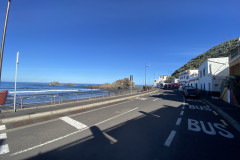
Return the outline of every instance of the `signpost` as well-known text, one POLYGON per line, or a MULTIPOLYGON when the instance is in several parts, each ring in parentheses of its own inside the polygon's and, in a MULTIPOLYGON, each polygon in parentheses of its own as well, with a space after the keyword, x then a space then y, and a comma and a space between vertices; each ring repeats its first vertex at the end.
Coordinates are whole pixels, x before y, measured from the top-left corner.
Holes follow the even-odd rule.
POLYGON ((17 74, 17 68, 19 56, 19 52, 17 52, 16 65, 15 79, 15 86, 14 99, 14 110, 16 113, 16 88, 17 74))
POLYGON ((133 80, 133 75, 130 75, 130 94, 132 94, 132 86, 133 88, 132 84, 133 80))

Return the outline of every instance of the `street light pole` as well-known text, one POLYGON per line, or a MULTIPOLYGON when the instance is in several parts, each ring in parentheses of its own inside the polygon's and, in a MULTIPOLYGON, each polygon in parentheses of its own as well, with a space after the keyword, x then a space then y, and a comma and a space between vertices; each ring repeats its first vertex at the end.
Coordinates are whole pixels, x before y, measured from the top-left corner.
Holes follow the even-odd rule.
POLYGON ((147 67, 150 67, 150 65, 145 65, 145 91, 147 90, 146 86, 147 87, 146 79, 147 73, 146 69, 147 71, 147 67))
POLYGON ((2 40, 1 46, 0 61, 0 82, 1 84, 1 79, 2 65, 3 56, 4 46, 6 31, 7 25, 8 17, 10 6, 11 0, 8 0, 8 4, 6 14, 4 26, 2 40))

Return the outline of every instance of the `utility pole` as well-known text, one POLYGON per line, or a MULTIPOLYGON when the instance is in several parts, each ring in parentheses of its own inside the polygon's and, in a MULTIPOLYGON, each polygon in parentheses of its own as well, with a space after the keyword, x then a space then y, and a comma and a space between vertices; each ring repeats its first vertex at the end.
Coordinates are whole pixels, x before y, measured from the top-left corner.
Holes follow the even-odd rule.
POLYGON ((14 99, 14 112, 16 112, 16 88, 17 74, 17 69, 19 56, 19 52, 17 52, 16 62, 16 66, 15 77, 15 86, 14 99))
POLYGON ((8 0, 8 4, 6 14, 4 26, 2 40, 1 46, 0 61, 0 82, 1 84, 1 79, 2 65, 3 55, 4 47, 5 39, 7 24, 8 20, 8 16, 11 2, 11 0, 8 0))
POLYGON ((147 89, 146 77, 147 75, 147 67, 150 67, 150 65, 145 65, 145 92, 147 89))
POLYGON ((130 75, 130 94, 132 94, 132 90, 133 86, 132 87, 133 79, 133 75, 130 75))

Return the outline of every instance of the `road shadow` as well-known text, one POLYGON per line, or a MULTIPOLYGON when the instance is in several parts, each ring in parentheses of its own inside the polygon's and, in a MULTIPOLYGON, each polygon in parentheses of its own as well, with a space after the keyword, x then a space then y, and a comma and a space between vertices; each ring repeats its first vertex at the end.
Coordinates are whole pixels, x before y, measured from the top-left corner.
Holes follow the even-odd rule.
POLYGON ((151 97, 158 98, 165 100, 180 102, 183 102, 183 95, 181 95, 181 93, 179 91, 175 90, 166 90, 160 94, 156 95, 152 95, 151 97))
POLYGON ((39 154, 39 155, 30 158, 27 160, 38 160, 55 159, 53 160, 68 159, 107 160, 129 160, 135 159, 140 160, 153 159, 164 159, 172 157, 172 151, 168 148, 163 145, 166 139, 171 131, 175 126, 176 117, 179 113, 179 108, 171 106, 166 106, 151 112, 139 111, 141 115, 135 118, 122 123, 103 130, 98 126, 89 127, 92 135, 85 140, 79 139, 79 140, 64 146, 60 147, 48 152, 39 154))

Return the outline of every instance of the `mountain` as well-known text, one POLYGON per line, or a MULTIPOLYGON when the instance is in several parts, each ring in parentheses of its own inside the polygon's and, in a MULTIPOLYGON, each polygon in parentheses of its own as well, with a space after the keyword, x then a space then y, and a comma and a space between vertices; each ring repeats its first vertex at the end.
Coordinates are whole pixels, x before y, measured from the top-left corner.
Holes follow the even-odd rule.
POLYGON ((238 38, 234 38, 236 39, 229 40, 220 44, 220 45, 215 46, 209 50, 192 59, 187 63, 175 71, 172 75, 172 76, 176 76, 174 77, 178 78, 179 73, 189 69, 197 69, 206 59, 211 58, 227 57, 230 53, 229 52, 234 49, 238 45, 239 41, 238 38))

